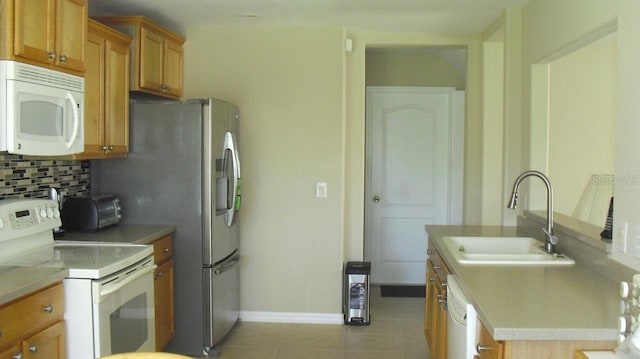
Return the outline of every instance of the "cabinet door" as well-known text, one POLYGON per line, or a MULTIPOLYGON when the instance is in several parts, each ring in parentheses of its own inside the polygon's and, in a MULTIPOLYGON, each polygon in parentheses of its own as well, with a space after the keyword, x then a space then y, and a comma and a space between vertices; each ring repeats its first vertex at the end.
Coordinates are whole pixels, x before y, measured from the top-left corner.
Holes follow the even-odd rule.
POLYGON ((17 344, 1 351, 0 352, 0 359, 14 359, 21 353, 20 348, 17 344))
POLYGON ((56 50, 57 56, 56 65, 63 68, 84 72, 85 47, 87 35, 88 8, 86 0, 57 0, 56 27, 55 36, 56 50))
POLYGON ((434 315, 436 306, 435 279, 435 272, 433 266, 433 262, 429 259, 427 263, 427 281, 426 285, 427 295, 425 303, 426 306, 425 311, 425 333, 432 357, 436 357, 433 355, 434 343, 434 331, 435 319, 434 315))
POLYGON ((22 343, 22 350, 25 359, 62 359, 66 358, 65 343, 65 331, 64 322, 61 321, 45 329, 26 339, 22 343))
MULTIPOLYGON (((482 323, 477 319, 476 343, 479 345, 476 347, 480 348, 478 355, 479 359, 502 359, 504 356, 504 342, 499 342, 495 341, 491 335, 482 323)), ((541 343, 537 343, 537 345, 541 345, 541 343)))
POLYGON ((183 47, 179 44, 165 38, 164 55, 163 63, 164 61, 163 83, 167 88, 166 93, 173 96, 180 97, 182 96, 182 85, 183 53, 183 47))
POLYGON ((14 2, 14 55, 17 57, 31 60, 43 63, 53 63, 55 58, 55 0, 23 0, 14 2), (49 59, 50 53, 53 58, 49 59))
POLYGON ((155 297, 155 310, 156 332, 156 350, 161 352, 164 348, 174 336, 173 289, 173 283, 174 263, 172 259, 158 266, 156 270, 154 285, 155 297))
POLYGON ((87 64, 85 77, 84 112, 84 129, 85 143, 84 154, 91 155, 102 155, 104 142, 104 90, 105 86, 104 82, 105 64, 105 41, 103 37, 90 32, 87 36, 86 53, 87 64))
POLYGON ((108 40, 106 50, 106 71, 105 104, 105 124, 106 130, 105 139, 105 143, 109 148, 108 155, 119 155, 128 153, 129 135, 129 124, 128 119, 129 105, 128 101, 129 81, 128 71, 129 70, 128 47, 119 44, 108 40))
POLYGON ((163 52, 164 40, 163 36, 157 34, 143 27, 140 29, 140 58, 138 79, 139 87, 145 89, 162 93, 163 78, 163 52))

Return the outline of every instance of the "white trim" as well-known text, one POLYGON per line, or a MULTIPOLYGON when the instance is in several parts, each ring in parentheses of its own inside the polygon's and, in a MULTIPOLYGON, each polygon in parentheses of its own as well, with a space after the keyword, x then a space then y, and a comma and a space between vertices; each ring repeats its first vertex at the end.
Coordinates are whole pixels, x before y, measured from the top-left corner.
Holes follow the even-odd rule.
POLYGON ((240 320, 248 322, 260 322, 283 323, 297 323, 320 324, 344 324, 344 318, 342 313, 310 313, 288 312, 269 312, 247 311, 240 311, 239 314, 240 320))

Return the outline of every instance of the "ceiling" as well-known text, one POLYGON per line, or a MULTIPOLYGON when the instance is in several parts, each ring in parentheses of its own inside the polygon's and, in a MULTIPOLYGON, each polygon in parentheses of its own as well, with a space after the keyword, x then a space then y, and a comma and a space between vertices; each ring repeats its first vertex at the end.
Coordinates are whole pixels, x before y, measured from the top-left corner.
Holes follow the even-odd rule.
POLYGON ((449 33, 474 33, 481 32, 508 8, 519 8, 529 0, 89 0, 90 16, 123 15, 144 15, 183 35, 187 26, 232 26, 281 25, 288 26, 343 26, 351 30, 360 31, 449 33))

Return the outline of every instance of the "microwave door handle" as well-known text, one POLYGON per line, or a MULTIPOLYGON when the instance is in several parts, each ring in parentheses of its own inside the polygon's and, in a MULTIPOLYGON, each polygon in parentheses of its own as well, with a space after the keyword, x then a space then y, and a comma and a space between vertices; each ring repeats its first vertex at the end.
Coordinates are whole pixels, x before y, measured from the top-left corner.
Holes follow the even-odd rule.
POLYGON ((75 141, 78 133, 79 127, 80 117, 79 119, 78 105, 74 98, 72 94, 68 92, 67 97, 71 103, 72 107, 73 119, 74 119, 73 124, 72 134, 70 140, 67 144, 67 148, 71 148, 75 141))

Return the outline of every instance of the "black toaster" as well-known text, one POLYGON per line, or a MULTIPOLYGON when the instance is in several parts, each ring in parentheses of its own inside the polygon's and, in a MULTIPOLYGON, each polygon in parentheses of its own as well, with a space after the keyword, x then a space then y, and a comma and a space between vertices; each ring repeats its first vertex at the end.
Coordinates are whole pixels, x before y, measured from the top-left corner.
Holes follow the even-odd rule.
POLYGON ((62 204, 61 212, 62 226, 65 230, 72 231, 95 231, 119 223, 122 217, 121 208, 119 200, 115 195, 102 194, 83 197, 67 197, 62 204))

